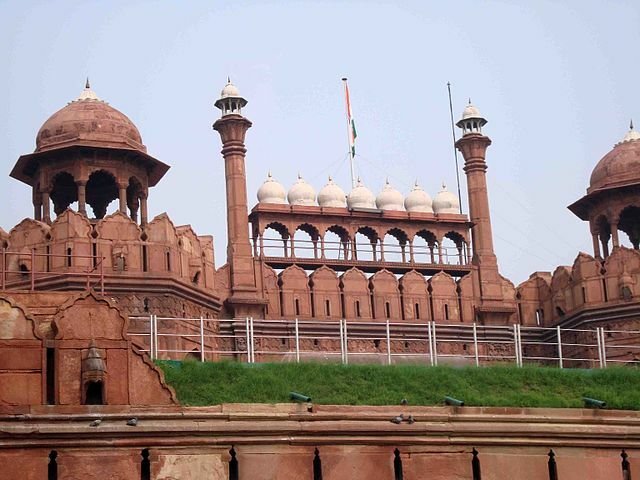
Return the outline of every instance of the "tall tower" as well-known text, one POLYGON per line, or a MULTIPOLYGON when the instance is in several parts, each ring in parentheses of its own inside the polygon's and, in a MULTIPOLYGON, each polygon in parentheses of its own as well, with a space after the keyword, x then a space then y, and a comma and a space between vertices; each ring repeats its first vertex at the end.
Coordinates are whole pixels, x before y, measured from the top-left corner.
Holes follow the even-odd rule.
POLYGON ((221 110, 221 117, 213 125, 213 129, 219 132, 223 147, 221 152, 225 163, 226 195, 227 205, 227 259, 229 266, 231 296, 226 300, 235 318, 250 316, 263 316, 264 301, 257 288, 253 255, 249 239, 248 210, 245 163, 246 148, 244 143, 246 132, 253 124, 242 115, 241 110, 248 102, 240 96, 239 90, 229 80, 221 92, 221 96, 214 105, 221 110))
POLYGON ((482 128, 488 121, 480 115, 479 110, 469 102, 462 115, 462 119, 457 122, 457 126, 462 129, 463 136, 456 142, 456 146, 463 156, 465 161, 464 170, 467 177, 468 202, 470 219, 473 224, 472 231, 473 254, 472 262, 476 268, 478 292, 481 302, 476 308, 476 315, 478 319, 486 323, 493 323, 507 321, 509 316, 515 311, 514 305, 506 304, 503 292, 503 280, 498 271, 497 259, 494 251, 486 177, 487 165, 485 160, 487 147, 491 144, 491 139, 482 134, 482 128))

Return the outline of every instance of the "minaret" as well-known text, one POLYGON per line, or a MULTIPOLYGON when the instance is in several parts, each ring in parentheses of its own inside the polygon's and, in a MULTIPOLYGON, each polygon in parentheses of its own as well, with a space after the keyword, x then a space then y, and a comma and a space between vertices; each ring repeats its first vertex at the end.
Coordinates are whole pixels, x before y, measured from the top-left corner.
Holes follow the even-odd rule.
POLYGON ((221 96, 214 105, 221 110, 223 116, 213 124, 213 129, 219 132, 223 144, 222 153, 225 164, 226 196, 227 204, 227 260, 229 265, 231 296, 227 301, 235 318, 240 318, 248 316, 262 317, 264 303, 256 285, 255 267, 249 238, 248 211, 246 184, 245 159, 246 150, 244 142, 246 132, 253 124, 241 114, 241 110, 247 103, 238 90, 229 80, 221 92, 221 96))
POLYGON ((486 178, 487 165, 485 161, 486 149, 491 143, 491 139, 482 134, 482 128, 488 121, 480 115, 480 111, 469 102, 462 115, 462 119, 455 124, 462 129, 463 136, 456 142, 456 146, 463 156, 465 161, 464 170, 467 177, 468 202, 470 220, 473 224, 472 231, 473 256, 472 263, 477 267, 479 292, 482 303, 478 310, 482 319, 488 323, 497 319, 489 320, 489 311, 504 310, 502 287, 502 279, 498 271, 497 261, 494 250, 486 178))

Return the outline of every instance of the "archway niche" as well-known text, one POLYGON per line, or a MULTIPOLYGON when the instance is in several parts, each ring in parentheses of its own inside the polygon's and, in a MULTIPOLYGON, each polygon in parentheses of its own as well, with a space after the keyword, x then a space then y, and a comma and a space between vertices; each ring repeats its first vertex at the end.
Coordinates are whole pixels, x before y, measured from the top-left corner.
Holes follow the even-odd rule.
POLYGON ((261 256, 274 257, 288 257, 290 249, 289 242, 290 235, 287 229, 284 225, 277 223, 268 224, 259 239, 261 250, 260 252, 261 256))
POLYGON ((378 245, 379 236, 371 227, 362 227, 357 230, 354 240, 354 260, 365 261, 375 261, 380 260, 378 245))
POLYGON ((294 256, 298 258, 319 258, 318 249, 318 244, 319 234, 317 229, 312 225, 306 223, 297 227, 296 231, 294 233, 292 247, 294 251, 294 256))
POLYGON ((408 258, 407 245, 408 241, 408 237, 406 233, 399 229, 395 228, 390 230, 385 235, 381 247, 383 251, 384 260, 388 262, 405 263, 408 258))
POLYGON ((112 201, 118 198, 118 188, 115 177, 111 174, 103 170, 99 170, 92 173, 89 177, 86 187, 86 199, 87 203, 92 209, 96 219, 103 219, 107 213, 107 208, 112 201))
POLYGON ((323 237, 323 248, 324 258, 328 259, 345 260, 349 259, 350 241, 348 233, 342 226, 334 225, 327 229, 323 237))
MULTIPOLYGON (((629 206, 621 211, 618 227, 618 229, 625 233, 631 246, 635 249, 638 250, 640 246, 640 208, 636 206, 629 206)), ((624 237, 621 238, 621 244, 624 240, 624 237)))
POLYGON ((451 231, 445 234, 441 244, 442 250, 442 263, 454 265, 461 265, 467 263, 466 244, 464 238, 459 233, 451 231))
POLYGON ((438 263, 438 243, 435 234, 426 230, 422 230, 417 232, 412 241, 413 258, 415 263, 429 263, 431 264, 438 263))
POLYGON ((78 193, 76 184, 73 176, 67 172, 60 172, 54 176, 52 183, 50 197, 51 201, 53 202, 54 212, 57 216, 64 212, 71 204, 78 201, 78 193))

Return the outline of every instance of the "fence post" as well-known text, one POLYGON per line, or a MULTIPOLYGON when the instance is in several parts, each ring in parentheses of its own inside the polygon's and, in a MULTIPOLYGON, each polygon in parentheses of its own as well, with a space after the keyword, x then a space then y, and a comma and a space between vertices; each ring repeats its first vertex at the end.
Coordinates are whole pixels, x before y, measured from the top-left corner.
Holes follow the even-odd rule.
POLYGON ((473 322, 473 334, 474 348, 475 364, 477 368, 479 365, 478 341, 477 336, 477 327, 476 322, 473 322))
POLYGON ((149 317, 149 355, 152 361, 154 358, 154 328, 153 317, 152 313, 149 317))
POLYGON ((202 316, 200 318, 200 333, 201 353, 201 362, 205 362, 205 350, 204 329, 204 320, 202 316))
POLYGON ((297 317, 295 320, 295 345, 296 359, 296 363, 300 363, 300 358, 299 337, 299 321, 297 317))
POLYGON ((390 326, 388 318, 386 321, 386 332, 387 352, 387 361, 388 365, 391 365, 391 352, 390 331, 390 326))
POLYGON ((344 354, 343 325, 343 319, 339 319, 339 329, 340 343, 341 363, 343 364, 345 363, 344 354))
POLYGON ((520 368, 519 354, 518 343, 517 332, 517 328, 516 324, 513 324, 513 331, 514 347, 514 351, 516 366, 520 368))
POLYGON ((559 324, 557 327, 557 336, 558 350, 559 364, 559 368, 563 369, 563 354, 562 349, 561 330, 559 324))
POLYGON ((603 360, 603 367, 607 369, 607 358, 606 351, 605 334, 604 327, 600 327, 601 333, 602 356, 603 360))
POLYGON ((154 330, 154 358, 157 359, 158 357, 158 326, 157 315, 153 314, 154 330))
POLYGON ((434 367, 433 353, 432 336, 431 327, 431 323, 429 320, 427 323, 427 329, 428 343, 429 353, 430 365, 434 367))
POLYGON ((600 368, 604 368, 604 362, 602 348, 602 334, 601 329, 600 327, 596 327, 596 338, 598 349, 598 354, 599 366, 600 368))
POLYGON ((250 339, 249 318, 250 317, 246 317, 245 320, 246 340, 247 361, 247 363, 251 363, 251 356, 250 352, 251 346, 250 339))
POLYGON ((432 331, 433 351, 433 361, 435 366, 439 365, 438 364, 437 342, 436 329, 436 324, 434 320, 432 323, 432 331))
POLYGON ((344 345, 345 343, 344 352, 344 361, 345 365, 348 365, 348 338, 347 321, 348 320, 344 319, 344 345))
POLYGON ((35 248, 32 248, 31 251, 31 291, 35 291, 35 269, 36 265, 35 260, 35 248))
POLYGON ((254 321, 253 317, 249 317, 249 321, 251 334, 251 363, 255 363, 255 349, 254 328, 254 321))

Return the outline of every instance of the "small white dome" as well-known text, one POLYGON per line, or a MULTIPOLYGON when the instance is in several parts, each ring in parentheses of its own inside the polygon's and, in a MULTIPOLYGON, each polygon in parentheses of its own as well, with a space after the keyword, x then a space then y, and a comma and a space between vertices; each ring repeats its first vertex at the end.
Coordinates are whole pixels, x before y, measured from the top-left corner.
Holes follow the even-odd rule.
POLYGON ((343 190, 332 180, 331 176, 329 176, 328 183, 318 192, 317 199, 319 206, 324 207, 346 207, 346 196, 343 190))
POLYGON ((448 191, 444 182, 442 185, 442 189, 435 197, 432 204, 433 209, 436 214, 459 214, 460 212, 459 208, 460 208, 458 197, 453 193, 448 191))
POLYGON ((482 118, 482 117, 478 109, 478 108, 471 104, 470 99, 468 104, 465 108, 462 114, 462 120, 464 120, 472 118, 482 118))
POLYGON ((376 204, 377 208, 383 210, 402 211, 404 210, 403 201, 403 195, 397 190, 391 186, 388 179, 387 179, 382 191, 379 194, 376 199, 376 204))
POLYGON ((272 177, 271 172, 269 172, 267 178, 258 190, 257 194, 258 202, 262 204, 285 204, 286 193, 284 187, 272 177))
POLYGON ((221 92, 221 98, 238 97, 240 97, 240 93, 238 89, 235 85, 231 83, 230 79, 229 77, 227 83, 224 87, 221 92))
POLYGON ((298 174, 298 179, 290 189, 287 196, 289 204, 294 205, 298 205, 311 206, 315 205, 316 194, 314 188, 304 180, 300 174, 298 174))
POLYGON ((365 186, 359 178, 358 179, 356 186, 352 189, 347 198, 347 204, 349 208, 376 208, 375 201, 375 197, 371 191, 365 186))
POLYGON ((405 209, 409 212, 418 212, 433 213, 432 199, 418 184, 416 180, 414 187, 404 200, 405 209))
POLYGON ((640 133, 635 130, 634 129, 633 121, 631 121, 629 130, 625 135, 621 143, 637 140, 640 140, 640 133))

